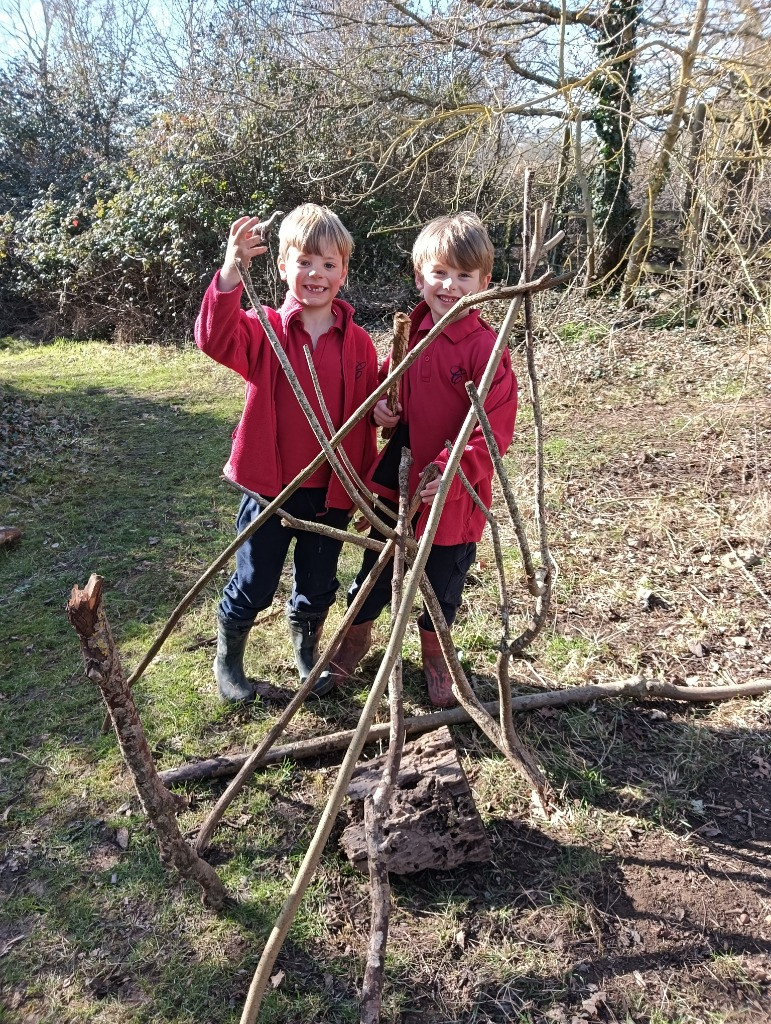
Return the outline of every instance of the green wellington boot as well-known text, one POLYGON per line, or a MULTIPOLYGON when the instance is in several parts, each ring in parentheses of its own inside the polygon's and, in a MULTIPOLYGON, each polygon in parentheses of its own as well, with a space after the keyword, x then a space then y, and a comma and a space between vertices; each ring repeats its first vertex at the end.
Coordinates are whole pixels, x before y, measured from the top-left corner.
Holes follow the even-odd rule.
POLYGON ((218 614, 217 650, 213 666, 213 673, 218 685, 220 697, 223 701, 236 702, 247 702, 254 699, 256 690, 246 677, 243 667, 243 658, 248 636, 252 623, 240 623, 225 619, 218 614))
MULTIPOLYGON (((285 610, 287 622, 295 653, 295 660, 301 683, 304 683, 318 659, 318 649, 327 613, 321 615, 293 610, 287 605, 285 610)), ((334 685, 329 669, 325 669, 315 684, 311 692, 313 696, 322 697, 329 693, 334 685)))

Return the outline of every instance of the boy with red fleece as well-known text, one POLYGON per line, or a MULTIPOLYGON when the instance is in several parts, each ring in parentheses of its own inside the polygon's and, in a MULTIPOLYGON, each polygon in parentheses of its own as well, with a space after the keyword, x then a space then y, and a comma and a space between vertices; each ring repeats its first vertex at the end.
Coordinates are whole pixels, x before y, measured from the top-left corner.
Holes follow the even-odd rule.
MULTIPOLYGON (((408 483, 411 497, 425 468, 433 462, 443 471, 450 455, 444 444, 455 439, 471 404, 464 385, 469 381, 479 384, 496 340, 496 333, 473 308, 449 325, 403 376, 398 414, 391 414, 384 399, 375 406, 374 419, 380 427, 398 427, 390 449, 411 448, 413 460, 408 483)), ((434 219, 420 232, 413 249, 414 281, 424 297, 412 313, 409 346, 411 350, 461 297, 485 290, 491 279, 494 251, 485 227, 476 215, 466 212, 434 219)), ((456 474, 452 483, 426 567, 426 574, 435 591, 448 624, 452 625, 460 605, 465 581, 486 521, 456 474)), ((333 658, 333 682, 337 684, 350 675, 371 646, 372 624, 391 598, 391 575, 384 570, 333 658)), ((504 453, 512 440, 517 404, 517 387, 508 352, 504 352, 484 405, 500 451, 504 453)), ((455 704, 449 675, 430 616, 425 608, 418 621, 423 664, 430 701, 439 708, 455 704)), ((477 424, 463 452, 460 466, 486 508, 491 502, 493 466, 481 429, 477 424)), ((367 478, 369 486, 385 499, 395 502, 394 456, 387 446, 377 458, 367 478)), ((420 492, 424 506, 415 523, 415 535, 420 538, 440 482, 437 478, 420 492)), ((349 604, 374 564, 378 553, 366 550, 360 571, 348 593, 349 604)), ((389 371, 390 355, 381 367, 381 380, 389 371)))
MULTIPOLYGON (((266 253, 256 217, 241 217, 231 225, 224 262, 205 294, 194 333, 200 350, 241 375, 246 381, 245 409, 235 431, 225 476, 271 500, 319 455, 320 448, 254 311, 241 309, 242 286, 235 262, 238 257, 248 269, 252 258, 266 253)), ((353 323, 353 307, 336 297, 346 278, 353 240, 336 215, 325 207, 308 204, 296 208, 282 222, 279 233, 278 269, 289 290, 280 310, 263 307, 320 422, 324 421, 303 348, 309 346, 327 408, 337 430, 377 385, 377 356, 369 334, 353 323)), ((244 673, 243 658, 248 635, 257 614, 272 603, 291 541, 295 537, 293 589, 285 610, 301 681, 305 681, 316 660, 323 625, 339 584, 335 574, 342 543, 316 533, 286 528, 275 514, 238 549, 235 570, 219 604, 217 651, 213 669, 222 700, 245 701, 255 698, 255 688, 244 673)), ((345 530, 351 516, 351 500, 326 461, 282 505, 293 516, 345 530)), ((342 444, 354 468, 362 474, 371 464, 376 452, 375 427, 366 419, 352 430, 342 444)), ((243 496, 236 524, 239 534, 260 514, 256 500, 243 496)), ((314 691, 322 695, 333 686, 329 673, 323 674, 314 691)))

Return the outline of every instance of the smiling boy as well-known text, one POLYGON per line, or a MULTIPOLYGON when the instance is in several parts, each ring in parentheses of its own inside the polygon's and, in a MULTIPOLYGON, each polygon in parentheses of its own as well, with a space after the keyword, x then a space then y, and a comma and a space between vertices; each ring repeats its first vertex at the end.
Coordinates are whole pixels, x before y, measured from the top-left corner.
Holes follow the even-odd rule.
MULTIPOLYGON (((270 501, 319 455, 320 447, 254 311, 241 309, 242 286, 236 265, 237 257, 248 268, 252 259, 266 253, 256 217, 240 217, 230 228, 225 259, 204 296, 195 331, 197 346, 209 356, 240 374, 246 381, 245 405, 223 474, 270 501)), ((304 351, 308 347, 334 428, 339 429, 377 384, 377 358, 370 336, 353 322, 353 307, 336 296, 346 279, 353 240, 337 216, 325 207, 305 203, 283 220, 279 233, 278 269, 289 290, 279 310, 263 307, 318 420, 325 422, 304 351)), ((226 587, 218 611, 218 639, 213 671, 222 700, 243 701, 254 699, 256 689, 244 674, 243 657, 248 635, 257 614, 272 603, 292 538, 296 540, 293 561, 293 588, 285 610, 301 682, 316 662, 323 624, 338 587, 336 572, 341 543, 313 532, 286 528, 275 514, 237 550, 235 573, 226 587)), ((290 515, 345 530, 350 518, 351 500, 326 461, 282 505, 290 515)), ((375 430, 368 418, 352 429, 342 446, 355 469, 362 474, 375 456, 375 430)), ((260 514, 256 500, 243 496, 236 525, 239 534, 260 514)), ((321 694, 333 686, 328 672, 316 683, 315 692, 321 694)))
MULTIPOLYGON (((390 445, 377 457, 367 478, 370 487, 396 507, 393 449, 410 446, 413 458, 408 487, 412 496, 424 469, 433 463, 443 471, 449 458, 446 441, 454 441, 471 405, 465 386, 471 380, 478 387, 496 341, 496 334, 473 307, 448 326, 401 378, 401 403, 396 414, 391 414, 384 399, 375 405, 374 418, 379 427, 399 427, 390 445)), ((423 297, 411 315, 409 349, 413 348, 463 296, 485 290, 491 279, 494 251, 485 227, 475 214, 465 212, 435 219, 421 231, 412 250, 415 282, 423 297)), ((485 526, 486 519, 456 475, 451 485, 426 566, 426 575, 434 589, 448 624, 452 625, 460 605, 466 578, 485 526)), ((352 673, 371 645, 373 621, 390 601, 391 579, 387 569, 379 578, 333 658, 333 683, 338 684, 352 673)), ((484 405, 500 451, 504 453, 512 440, 517 405, 517 387, 508 352, 504 352, 484 405)), ((451 691, 452 683, 430 618, 425 607, 418 621, 429 700, 439 708, 456 703, 451 691)), ((489 508, 491 502, 493 466, 481 429, 477 424, 465 448, 459 465, 483 504, 489 508)), ((437 478, 420 492, 424 508, 414 524, 416 537, 421 536, 440 482, 437 478)), ((360 570, 348 593, 349 605, 377 559, 377 553, 366 550, 360 570)), ((381 380, 389 371, 390 355, 380 369, 381 380)))

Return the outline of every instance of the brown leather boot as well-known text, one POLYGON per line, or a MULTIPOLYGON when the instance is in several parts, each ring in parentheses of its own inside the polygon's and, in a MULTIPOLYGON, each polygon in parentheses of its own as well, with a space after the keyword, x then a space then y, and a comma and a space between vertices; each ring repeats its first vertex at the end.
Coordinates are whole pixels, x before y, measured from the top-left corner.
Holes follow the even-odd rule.
POLYGON ((345 682, 352 676, 355 669, 368 652, 372 643, 372 620, 356 625, 351 625, 332 658, 330 664, 331 675, 334 685, 338 686, 345 682))
POLYGON ((455 706, 457 702, 452 692, 452 679, 441 649, 438 636, 435 632, 424 629, 419 619, 418 624, 421 643, 423 668, 426 680, 429 699, 433 706, 440 708, 447 708, 455 706))

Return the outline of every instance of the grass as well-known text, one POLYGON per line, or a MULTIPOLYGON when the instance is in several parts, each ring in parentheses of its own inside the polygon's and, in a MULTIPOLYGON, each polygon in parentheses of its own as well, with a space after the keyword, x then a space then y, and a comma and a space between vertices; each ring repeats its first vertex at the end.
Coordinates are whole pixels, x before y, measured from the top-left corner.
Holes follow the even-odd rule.
MULTIPOLYGON (((278 765, 259 774, 230 808, 211 857, 236 902, 220 919, 203 911, 197 891, 165 871, 113 737, 99 733, 103 712, 96 689, 84 677, 76 639, 62 612, 71 587, 98 571, 106 580, 106 607, 127 672, 137 662, 181 596, 230 540, 239 495, 217 480, 244 397, 241 381, 194 352, 67 342, 35 347, 10 339, 0 344, 0 440, 8 454, 0 466, 0 522, 22 527, 22 544, 0 554, 0 707, 3 713, 0 810, 5 832, 0 860, 0 1022, 176 1024, 237 1021, 254 967, 305 850, 335 770, 324 763, 278 765), (115 840, 127 828, 128 850, 115 840)), ((593 984, 612 984, 615 1016, 641 1022, 691 1020, 681 1008, 697 987, 685 968, 668 983, 681 1001, 672 1014, 634 981, 624 949, 604 980, 602 963, 613 947, 624 858, 640 857, 639 844, 658 843, 649 871, 660 868, 660 853, 713 823, 715 774, 739 774, 748 788, 767 762, 767 701, 731 709, 664 710, 607 702, 517 718, 561 798, 561 813, 549 822, 533 817, 524 783, 477 730, 466 725, 454 734, 493 848, 492 863, 396 880, 383 1019, 404 1024, 511 1020, 541 1024, 578 1013, 593 984)), ((759 491, 704 490, 700 465, 669 490, 643 491, 645 480, 672 480, 678 458, 639 463, 639 450, 683 452, 704 427, 698 415, 682 420, 666 445, 639 415, 590 431, 587 417, 651 381, 657 398, 673 394, 675 382, 638 369, 657 360, 608 361, 607 337, 582 327, 562 337, 572 352, 601 341, 605 394, 596 392, 596 376, 576 374, 567 395, 547 353, 542 353, 548 421, 558 424, 547 440, 552 540, 561 567, 553 621, 514 674, 518 687, 620 678, 633 671, 710 673, 709 660, 734 675, 749 666, 766 612, 760 595, 742 575, 724 592, 719 560, 703 564, 700 552, 716 548, 732 515, 751 512, 743 528, 759 551, 768 507, 759 491), (642 580, 670 600, 674 617, 641 616, 634 593, 642 580), (687 646, 698 639, 715 650, 696 664, 687 646), (734 648, 730 638, 739 628, 753 646, 734 648)), ((368 932, 368 887, 331 844, 292 930, 259 1021, 355 1022, 368 932)), ((214 612, 225 571, 186 615, 134 692, 158 767, 224 751, 250 749, 270 726, 276 708, 260 702, 245 710, 220 705, 210 676, 214 612)), ((454 635, 475 687, 493 697, 497 594, 490 546, 483 542, 454 635)), ((248 671, 292 692, 297 684, 280 608, 292 583, 286 570, 275 607, 251 635, 248 671)), ((294 738, 354 725, 390 628, 386 616, 376 625, 373 657, 357 685, 327 704, 304 709, 290 728, 294 738)), ((752 952, 726 925, 731 953, 712 959, 712 972, 759 999, 752 952)), ((532 433, 526 413, 509 464, 524 509, 532 483, 532 433)), ((426 713, 417 633, 409 628, 404 649, 408 713, 426 713)), ((219 782, 188 788, 179 827, 194 831, 223 789, 219 782)), ((530 601, 521 586, 521 562, 509 533, 505 560, 517 627, 526 622, 530 601)), ((344 588, 358 569, 358 554, 347 547, 339 569, 344 588)), ((720 446, 730 445, 741 420, 722 420, 720 446)), ((737 375, 726 374, 714 386, 726 395, 737 375)), ((657 978, 660 967, 651 959, 644 978, 657 978)))
POLYGON ((574 323, 568 322, 561 325, 558 329, 557 334, 564 343, 568 344, 581 341, 591 343, 601 341, 607 336, 608 330, 605 325, 598 323, 574 323))

